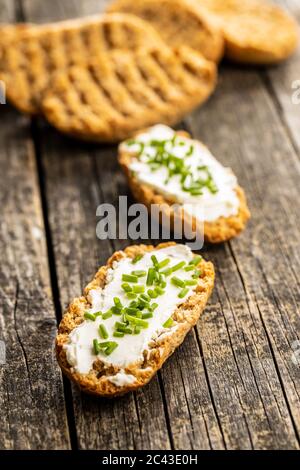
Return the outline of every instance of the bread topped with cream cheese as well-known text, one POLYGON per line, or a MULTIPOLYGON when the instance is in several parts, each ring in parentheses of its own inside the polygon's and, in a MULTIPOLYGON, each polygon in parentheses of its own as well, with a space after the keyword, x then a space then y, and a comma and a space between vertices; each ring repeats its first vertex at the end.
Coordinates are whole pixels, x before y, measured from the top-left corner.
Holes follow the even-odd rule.
POLYGON ((73 300, 61 321, 56 341, 56 350, 59 363, 64 373, 84 391, 99 396, 114 397, 146 385, 166 360, 182 342, 189 331, 195 325, 204 309, 212 291, 214 283, 214 269, 212 263, 204 261, 202 257, 193 253, 187 246, 173 243, 164 243, 156 247, 142 245, 129 247, 122 251, 117 252, 108 260, 107 265, 100 268, 92 282, 85 288, 84 295, 73 300))
POLYGON ((244 192, 238 184, 236 177, 230 169, 222 166, 202 143, 193 139, 185 132, 176 132, 172 129, 163 125, 157 125, 139 133, 131 139, 122 143, 119 147, 119 161, 126 175, 134 197, 151 211, 153 205, 157 205, 165 216, 170 218, 172 226, 180 217, 183 224, 190 226, 195 233, 199 230, 203 231, 205 241, 213 243, 223 242, 237 235, 243 230, 250 215, 244 192), (174 209, 174 204, 179 204, 181 211, 176 213, 174 209))

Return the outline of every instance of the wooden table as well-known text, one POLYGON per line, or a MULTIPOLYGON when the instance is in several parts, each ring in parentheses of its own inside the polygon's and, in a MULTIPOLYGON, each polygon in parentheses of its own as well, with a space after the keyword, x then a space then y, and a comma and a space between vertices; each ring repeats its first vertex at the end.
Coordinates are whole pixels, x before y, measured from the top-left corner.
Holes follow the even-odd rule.
MULTIPOLYGON (((79 294, 98 268, 112 252, 128 243, 98 241, 95 234, 97 205, 105 201, 117 204, 119 194, 128 195, 128 189, 116 161, 116 148, 89 145, 67 139, 38 119, 30 120, 7 105, 0 105, 0 178, 1 182, 0 269, 0 339, 6 344, 6 365, 0 365, 0 447, 6 449, 284 449, 298 449, 300 430, 300 365, 294 352, 300 338, 299 297, 299 215, 300 104, 292 103, 292 83, 300 78, 300 54, 281 66, 267 69, 241 68, 228 65, 222 66, 217 91, 206 105, 186 118, 184 125, 209 146, 222 163, 232 167, 246 190, 252 213, 252 219, 245 233, 234 241, 218 246, 205 248, 204 255, 215 263, 217 279, 213 297, 197 326, 149 385, 136 393, 112 401, 92 398, 82 394, 62 377, 54 355, 53 347, 57 324, 68 302, 79 294)), ((41 22, 85 15, 100 11, 101 0, 0 0, 0 21, 24 21, 41 22)), ((279 1, 289 8, 300 19, 299 0, 279 1)))

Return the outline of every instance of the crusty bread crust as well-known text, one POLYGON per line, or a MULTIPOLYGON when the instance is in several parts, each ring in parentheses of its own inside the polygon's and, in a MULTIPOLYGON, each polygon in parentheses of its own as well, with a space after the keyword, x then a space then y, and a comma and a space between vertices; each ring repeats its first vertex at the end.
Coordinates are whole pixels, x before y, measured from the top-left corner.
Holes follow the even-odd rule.
POLYGON ((157 36, 152 36, 149 31, 147 47, 127 51, 117 50, 101 53, 97 59, 87 65, 71 67, 67 70, 57 74, 44 98, 42 106, 45 117, 54 127, 67 134, 85 140, 105 142, 118 142, 131 136, 140 129, 160 122, 170 125, 175 124, 185 115, 208 98, 214 90, 216 83, 216 66, 194 50, 183 46, 175 51, 171 50, 160 38, 156 41, 157 36))
POLYGON ((134 376, 137 380, 133 384, 119 387, 109 381, 108 377, 117 374, 120 368, 112 366, 105 368, 100 359, 96 359, 89 374, 80 374, 75 372, 67 361, 64 345, 68 342, 70 332, 84 321, 84 313, 90 306, 87 298, 89 291, 98 287, 105 287, 107 269, 112 266, 113 262, 119 260, 125 256, 132 258, 139 254, 169 246, 175 245, 175 243, 163 243, 156 247, 142 245, 129 247, 122 251, 117 252, 108 260, 107 265, 100 268, 93 280, 86 288, 82 297, 74 299, 64 315, 59 327, 56 343, 56 350, 58 362, 64 373, 84 391, 90 394, 107 397, 113 397, 124 394, 146 385, 173 352, 183 341, 186 335, 196 323, 205 307, 213 288, 214 282, 214 268, 212 263, 201 260, 198 267, 201 271, 195 291, 182 305, 178 306, 172 317, 176 326, 173 332, 167 334, 163 334, 149 344, 149 351, 144 353, 144 360, 125 368, 126 373, 134 376))
POLYGON ((211 20, 205 9, 201 9, 197 4, 188 0, 116 0, 108 6, 107 12, 120 12, 134 14, 147 21, 156 29, 168 45, 172 47, 178 47, 184 45, 188 46, 198 51, 207 59, 218 63, 223 56, 224 50, 224 40, 220 28, 216 26, 215 22, 211 20))
MULTIPOLYGON (((242 188, 237 185, 236 192, 240 202, 239 210, 237 214, 229 217, 219 217, 216 221, 204 223, 204 241, 211 243, 218 243, 226 241, 236 236, 244 229, 246 224, 250 217, 250 212, 247 205, 245 194, 242 188)), ((146 206, 150 211, 153 204, 161 206, 161 212, 169 216, 172 224, 176 216, 172 208, 173 202, 167 201, 163 195, 158 193, 152 188, 145 184, 141 184, 133 174, 129 167, 133 156, 131 153, 125 152, 120 146, 118 159, 121 166, 125 173, 131 190, 136 200, 146 206)), ((190 225, 190 217, 181 214, 182 222, 186 227, 190 225)), ((196 231, 197 222, 193 217, 192 224, 192 229, 196 231)), ((184 131, 178 131, 177 134, 189 137, 188 133, 184 131)), ((203 230, 202 225, 200 230, 203 230)))
POLYGON ((149 43, 165 46, 159 34, 150 25, 136 16, 116 13, 117 14, 96 15, 83 18, 58 22, 37 26, 16 27, 12 26, 6 30, 10 38, 9 45, 3 51, 2 63, 3 73, 3 78, 6 83, 8 100, 20 111, 31 114, 36 114, 40 113, 41 100, 45 92, 52 84, 53 75, 58 71, 68 70, 73 65, 82 66, 99 57, 105 52, 116 50, 130 50, 138 48, 146 48, 149 43))
POLYGON ((197 4, 207 9, 223 31, 225 40, 225 56, 230 59, 239 63, 259 65, 275 64, 289 57, 296 49, 299 37, 296 21, 287 13, 283 9, 264 0, 194 0, 197 4))

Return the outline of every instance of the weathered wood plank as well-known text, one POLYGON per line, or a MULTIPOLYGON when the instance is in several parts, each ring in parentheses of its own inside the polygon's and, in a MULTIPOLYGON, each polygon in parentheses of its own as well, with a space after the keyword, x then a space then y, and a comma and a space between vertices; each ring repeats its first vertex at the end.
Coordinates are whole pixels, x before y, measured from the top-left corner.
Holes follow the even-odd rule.
POLYGON ((208 376, 227 447, 284 448, 297 448, 299 444, 300 419, 299 410, 299 395, 300 387, 299 366, 293 364, 291 343, 298 338, 299 326, 299 286, 296 273, 299 268, 299 256, 296 252, 299 245, 299 233, 297 229, 299 164, 296 155, 277 114, 276 110, 257 73, 227 66, 222 72, 217 92, 206 107, 198 111, 188 120, 194 134, 205 141, 223 163, 231 166, 238 175, 241 183, 246 189, 253 217, 246 232, 238 239, 222 247, 208 249, 207 253, 217 266, 217 283, 213 299, 213 307, 207 310, 198 327, 208 376), (236 426, 244 427, 244 432, 236 426))
MULTIPOLYGON (((278 112, 282 119, 282 122, 285 124, 287 133, 290 135, 299 155, 300 155, 300 134, 299 132, 300 122, 300 51, 300 42, 295 55, 285 63, 277 67, 270 68, 266 72, 266 76, 269 90, 278 106, 278 112)), ((300 26, 300 5, 298 0, 276 0, 276 3, 287 9, 296 19, 300 26)))
MULTIPOLYGON (((28 120, 20 116, 7 105, 1 105, 0 148, 0 197, 1 213, 0 236, 1 263, 0 270, 0 340, 4 342, 6 349, 6 364, 0 364, 0 449, 60 449, 69 447, 69 438, 61 375, 54 357, 53 344, 56 328, 56 321, 51 292, 45 237, 35 158, 28 130, 28 120)), ((0 0, 0 21, 13 21, 15 12, 13 2, 0 0)))

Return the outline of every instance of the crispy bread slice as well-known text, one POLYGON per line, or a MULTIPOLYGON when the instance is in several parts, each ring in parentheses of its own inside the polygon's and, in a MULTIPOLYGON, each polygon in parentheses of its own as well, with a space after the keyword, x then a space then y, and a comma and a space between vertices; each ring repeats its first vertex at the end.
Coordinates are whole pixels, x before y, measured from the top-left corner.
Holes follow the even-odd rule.
POLYGON ((220 30, 210 18, 206 11, 200 8, 194 3, 187 0, 117 0, 108 6, 108 12, 122 12, 136 15, 152 24, 169 46, 174 47, 178 47, 184 45, 188 46, 202 53, 205 58, 217 62, 222 58, 224 50, 224 41, 223 36, 220 30))
POLYGON ((66 72, 58 73, 43 101, 42 108, 45 116, 51 124, 64 133, 86 140, 108 142, 120 141, 129 137, 139 129, 161 122, 168 124, 176 123, 187 113, 207 99, 214 90, 216 82, 216 66, 194 50, 182 47, 173 52, 163 42, 155 43, 149 36, 147 46, 139 49, 110 51, 99 54, 98 58, 86 65, 70 67, 66 72))
POLYGON ((19 30, 14 35, 13 39, 5 49, 2 58, 2 78, 6 82, 7 94, 8 99, 20 110, 26 113, 35 114, 40 112, 41 99, 45 91, 52 82, 53 74, 58 71, 62 71, 74 65, 83 66, 95 58, 101 60, 101 54, 116 50, 132 50, 138 48, 146 48, 152 43, 163 46, 161 38, 152 27, 133 15, 119 14, 99 15, 77 20, 71 20, 19 30))
MULTIPOLYGON (((204 222, 204 241, 211 243, 218 243, 226 241, 240 234, 245 228, 245 226, 250 217, 250 212, 247 205, 245 194, 242 188, 237 185, 236 192, 240 202, 238 214, 228 217, 220 217, 216 220, 212 222, 204 222)), ((172 207, 174 202, 166 200, 164 196, 158 193, 152 188, 145 184, 141 184, 138 180, 132 173, 130 169, 130 163, 134 155, 123 150, 120 145, 119 154, 119 162, 126 176, 133 195, 138 202, 143 204, 151 211, 151 205, 155 204, 161 206, 161 211, 169 217, 172 224, 177 216, 172 207)), ((182 222, 187 227, 191 224, 190 217, 182 213, 182 222)), ((184 131, 178 131, 176 134, 191 137, 188 133, 184 131)), ((197 222, 193 217, 192 224, 192 230, 196 230, 197 222)))
POLYGON ((263 0, 193 0, 199 5, 206 8, 217 22, 223 31, 225 39, 225 55, 230 59, 240 63, 262 65, 272 64, 280 62, 290 56, 294 51, 298 42, 298 28, 296 23, 291 16, 287 14, 284 10, 263 0))
POLYGON ((60 324, 56 341, 56 349, 58 361, 64 373, 72 380, 85 392, 96 395, 108 397, 118 396, 146 385, 173 352, 183 341, 186 335, 197 322, 208 301, 214 285, 214 269, 212 263, 203 260, 199 262, 200 275, 194 292, 185 302, 176 309, 172 317, 177 326, 172 334, 161 336, 149 343, 148 351, 142 362, 133 364, 125 369, 125 373, 136 378, 134 383, 122 386, 115 386, 107 377, 115 376, 121 369, 113 365, 106 369, 100 359, 94 360, 93 369, 87 374, 81 374, 74 371, 67 361, 64 345, 68 342, 68 338, 73 329, 80 325, 84 319, 84 313, 90 306, 87 298, 90 290, 100 287, 105 287, 108 268, 112 266, 114 261, 118 261, 125 256, 132 258, 139 254, 173 245, 176 243, 164 243, 156 247, 142 245, 129 247, 122 251, 117 252, 108 260, 107 265, 100 268, 92 282, 86 287, 84 296, 77 298, 71 303, 60 324))

